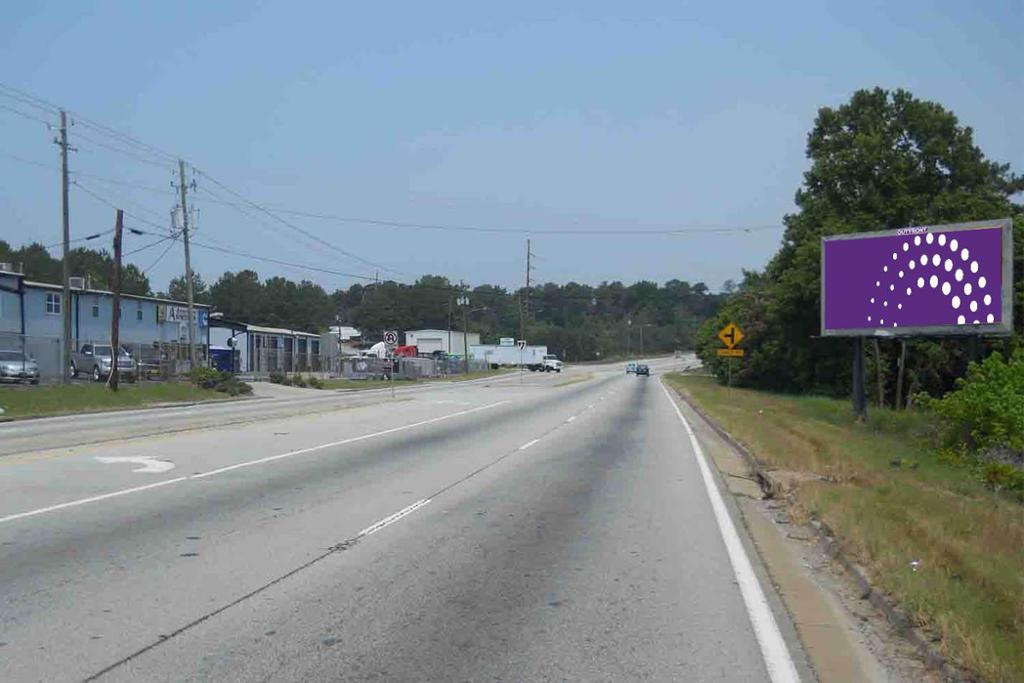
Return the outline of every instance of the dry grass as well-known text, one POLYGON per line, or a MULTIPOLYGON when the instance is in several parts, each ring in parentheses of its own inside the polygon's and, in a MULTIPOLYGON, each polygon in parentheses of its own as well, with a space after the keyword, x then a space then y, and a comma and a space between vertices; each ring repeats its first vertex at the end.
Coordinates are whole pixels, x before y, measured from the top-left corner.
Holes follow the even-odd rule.
POLYGON ((990 681, 1024 681, 1024 506, 990 491, 963 471, 934 457, 928 437, 934 428, 925 414, 872 410, 866 425, 854 422, 848 402, 814 397, 791 397, 723 387, 710 378, 674 375, 668 381, 688 393, 768 467, 822 475, 796 487, 797 504, 832 528, 848 553, 866 568, 874 585, 890 594, 918 624, 939 639, 936 644, 950 660, 990 681))

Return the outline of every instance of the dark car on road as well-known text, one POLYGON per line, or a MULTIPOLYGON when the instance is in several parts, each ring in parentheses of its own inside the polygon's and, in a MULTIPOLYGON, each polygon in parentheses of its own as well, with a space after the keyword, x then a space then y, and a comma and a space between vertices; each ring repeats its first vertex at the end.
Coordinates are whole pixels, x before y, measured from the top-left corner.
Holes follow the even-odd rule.
POLYGON ((649 376, 650 374, 649 367, 644 364, 637 364, 635 371, 636 376, 649 376))

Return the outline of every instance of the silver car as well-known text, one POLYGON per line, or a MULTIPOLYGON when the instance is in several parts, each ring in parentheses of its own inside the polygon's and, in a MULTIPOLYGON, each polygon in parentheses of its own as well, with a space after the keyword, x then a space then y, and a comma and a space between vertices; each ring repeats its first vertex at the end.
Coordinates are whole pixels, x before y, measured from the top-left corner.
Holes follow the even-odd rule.
POLYGON ((23 382, 34 384, 39 384, 39 369, 36 360, 29 355, 18 351, 0 350, 0 382, 7 382, 16 383, 23 382))
MULTIPOLYGON (((71 376, 76 377, 82 372, 89 373, 94 381, 100 381, 106 379, 111 371, 112 354, 110 344, 102 345, 84 344, 79 351, 73 353, 70 369, 71 376)), ((121 347, 118 359, 118 375, 132 381, 135 376, 135 364, 131 356, 121 347)))

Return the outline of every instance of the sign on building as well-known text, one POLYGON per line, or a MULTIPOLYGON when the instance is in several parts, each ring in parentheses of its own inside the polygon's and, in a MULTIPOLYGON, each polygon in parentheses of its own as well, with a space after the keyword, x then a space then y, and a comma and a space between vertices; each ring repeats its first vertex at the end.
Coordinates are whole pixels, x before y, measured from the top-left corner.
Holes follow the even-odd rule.
POLYGON ((515 346, 516 341, 514 337, 502 337, 499 341, 499 346, 505 346, 510 347, 515 346))
MULTIPOLYGON (((177 322, 181 324, 187 324, 189 319, 187 306, 162 305, 158 305, 158 322, 177 322)), ((208 310, 204 308, 193 308, 194 318, 198 320, 198 326, 203 327, 208 326, 208 310)))
POLYGON ((822 237, 821 270, 821 335, 826 336, 877 336, 1007 334, 1012 333, 1012 220, 1008 218, 967 223, 914 227, 878 232, 822 237))

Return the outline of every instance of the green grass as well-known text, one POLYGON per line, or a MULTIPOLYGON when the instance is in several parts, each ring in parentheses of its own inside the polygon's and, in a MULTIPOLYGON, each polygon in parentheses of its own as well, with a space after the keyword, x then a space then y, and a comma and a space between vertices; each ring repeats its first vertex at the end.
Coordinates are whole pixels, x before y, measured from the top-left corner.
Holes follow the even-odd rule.
POLYGON ((723 387, 708 377, 668 375, 668 382, 689 395, 770 469, 815 473, 821 477, 797 485, 795 515, 813 515, 833 529, 846 552, 866 568, 874 585, 892 596, 918 624, 940 638, 936 644, 950 660, 990 681, 1024 681, 1024 506, 989 490, 966 470, 937 458, 931 444, 935 426, 930 415, 920 412, 870 409, 866 423, 855 422, 849 402, 811 396, 787 396, 723 387), (910 562, 920 561, 916 571, 910 562))
POLYGON ((5 408, 3 418, 23 418, 109 410, 129 409, 164 403, 216 400, 226 398, 226 394, 200 388, 188 383, 144 383, 136 384, 122 383, 119 391, 113 392, 101 384, 75 384, 67 386, 47 386, 26 388, 0 387, 0 407, 5 408))
MULTIPOLYGON (((427 378, 416 380, 405 380, 401 379, 395 380, 395 387, 402 387, 417 384, 437 382, 460 382, 495 377, 508 374, 511 370, 503 369, 498 369, 434 378, 427 378)), ((363 380, 339 378, 323 380, 324 389, 363 390, 387 388, 391 386, 388 380, 368 379, 363 380)))

